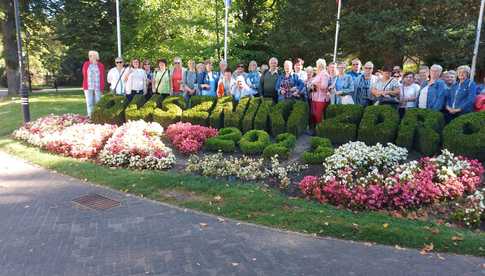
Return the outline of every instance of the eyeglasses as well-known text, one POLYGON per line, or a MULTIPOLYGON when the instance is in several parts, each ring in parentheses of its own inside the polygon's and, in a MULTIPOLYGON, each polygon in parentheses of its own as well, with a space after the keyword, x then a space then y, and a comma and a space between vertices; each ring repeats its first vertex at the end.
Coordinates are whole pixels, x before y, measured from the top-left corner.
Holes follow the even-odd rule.
POLYGON ((124 62, 120 61, 116 61, 116 64, 122 64, 124 62))
POLYGON ((360 64, 352 64, 352 66, 358 66, 360 64))
POLYGON ((180 64, 180 62, 174 62, 174 64, 180 64))
POLYGON ((364 67, 364 69, 368 70, 372 70, 374 68, 372 67, 364 67))

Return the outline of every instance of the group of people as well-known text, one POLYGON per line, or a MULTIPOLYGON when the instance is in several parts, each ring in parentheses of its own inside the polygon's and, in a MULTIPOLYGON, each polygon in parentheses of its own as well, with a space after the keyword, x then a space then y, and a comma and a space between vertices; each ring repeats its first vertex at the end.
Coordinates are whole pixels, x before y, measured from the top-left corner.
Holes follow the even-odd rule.
MULTIPOLYGON (((166 59, 159 59, 154 70, 148 60, 132 59, 128 66, 120 56, 114 60, 116 65, 107 72, 107 80, 113 93, 126 96, 130 100, 137 94, 150 96, 151 94, 172 95, 183 95, 188 101, 192 95, 203 95, 217 97, 232 95, 236 102, 243 97, 262 97, 275 101, 296 100, 309 101, 312 127, 321 122, 328 104, 390 105, 398 110, 402 117, 409 108, 424 108, 443 112, 447 121, 460 115, 473 111, 474 98, 480 93, 485 93, 485 88, 476 85, 470 78, 470 67, 466 65, 444 72, 441 65, 421 66, 418 73, 410 72, 402 73, 399 66, 384 66, 379 70, 375 70, 373 63, 369 61, 363 65, 359 59, 352 59, 350 70, 347 63, 342 61, 327 64, 324 59, 318 59, 314 67, 310 66, 304 67, 304 61, 299 58, 293 61, 285 60, 281 72, 278 66, 278 59, 273 57, 265 64, 259 66, 255 61, 251 61, 246 69, 245 64, 238 64, 233 72, 224 60, 218 63, 218 70, 214 70, 212 60, 207 60, 203 63, 196 64, 194 60, 189 60, 185 69, 181 58, 175 57, 171 66, 166 59)), ((83 64, 83 87, 86 98, 88 115, 90 115, 104 88, 104 67, 99 61, 99 54, 94 51, 89 51, 89 60, 83 64)))

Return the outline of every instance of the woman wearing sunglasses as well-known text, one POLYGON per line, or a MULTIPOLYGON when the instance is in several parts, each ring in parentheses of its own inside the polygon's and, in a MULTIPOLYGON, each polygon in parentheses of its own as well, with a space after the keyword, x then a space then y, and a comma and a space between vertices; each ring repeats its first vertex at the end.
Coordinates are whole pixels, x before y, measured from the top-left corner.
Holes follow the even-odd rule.
POLYGON ((125 73, 127 72, 127 68, 124 65, 123 59, 121 57, 117 57, 115 60, 115 67, 111 68, 108 73, 107 77, 107 81, 110 85, 110 89, 111 93, 118 95, 125 95, 125 89, 124 91, 126 84, 124 78, 125 73))

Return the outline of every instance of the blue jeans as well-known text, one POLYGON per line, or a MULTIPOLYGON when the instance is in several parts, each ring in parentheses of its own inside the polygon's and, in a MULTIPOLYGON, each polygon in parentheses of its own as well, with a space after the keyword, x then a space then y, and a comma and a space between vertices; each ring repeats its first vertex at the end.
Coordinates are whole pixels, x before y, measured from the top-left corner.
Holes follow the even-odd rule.
POLYGON ((90 118, 91 117, 94 107, 101 97, 101 92, 98 90, 84 90, 85 100, 86 98, 87 114, 90 118))

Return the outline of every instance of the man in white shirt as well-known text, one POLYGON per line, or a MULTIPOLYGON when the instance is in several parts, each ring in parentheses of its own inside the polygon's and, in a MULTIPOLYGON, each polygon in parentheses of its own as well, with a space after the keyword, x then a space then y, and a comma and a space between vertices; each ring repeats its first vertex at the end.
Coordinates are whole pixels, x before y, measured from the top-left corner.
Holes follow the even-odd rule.
POLYGON ((110 88, 111 92, 117 95, 124 95, 125 93, 125 88, 126 84, 124 79, 123 76, 126 72, 128 70, 124 67, 124 63, 122 58, 118 56, 115 60, 116 67, 110 69, 107 75, 107 81, 110 85, 110 88))

